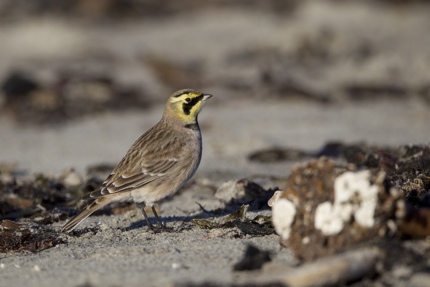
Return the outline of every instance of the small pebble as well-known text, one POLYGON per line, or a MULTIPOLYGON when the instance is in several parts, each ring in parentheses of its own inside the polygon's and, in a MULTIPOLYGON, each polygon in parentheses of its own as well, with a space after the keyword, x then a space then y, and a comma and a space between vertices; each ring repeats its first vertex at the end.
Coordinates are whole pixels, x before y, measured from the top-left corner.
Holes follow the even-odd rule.
POLYGON ((421 272, 413 275, 410 279, 408 286, 414 287, 429 286, 430 280, 430 275, 427 273, 421 272))
POLYGON ((175 270, 184 269, 188 269, 187 266, 184 265, 180 263, 172 263, 172 269, 175 270))
POLYGON ((172 263, 172 269, 176 270, 181 268, 181 264, 177 263, 172 263))
POLYGON ((273 206, 278 199, 279 201, 280 195, 281 197, 282 192, 283 191, 279 190, 275 192, 273 196, 269 199, 268 204, 270 207, 274 207, 273 206))
POLYGON ((412 269, 405 266, 400 266, 398 267, 397 267, 392 270, 393 276, 398 278, 401 279, 407 279, 412 275, 413 271, 412 269))
POLYGON ((70 187, 77 186, 81 185, 83 181, 82 177, 72 168, 70 168, 62 172, 59 178, 62 180, 65 185, 70 187))

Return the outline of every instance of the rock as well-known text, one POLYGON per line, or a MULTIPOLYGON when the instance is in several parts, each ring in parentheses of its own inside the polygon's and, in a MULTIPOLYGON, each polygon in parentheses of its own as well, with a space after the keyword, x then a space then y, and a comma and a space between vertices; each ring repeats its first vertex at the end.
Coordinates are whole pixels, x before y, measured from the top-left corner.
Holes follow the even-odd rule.
POLYGON ((75 187, 83 184, 83 180, 80 174, 77 173, 74 169, 75 168, 70 168, 65 170, 64 170, 60 176, 59 175, 59 180, 63 182, 67 187, 75 187))
POLYGON ((234 199, 242 197, 245 195, 245 192, 242 184, 237 184, 237 182, 235 181, 229 181, 222 183, 215 193, 215 197, 225 202, 229 202, 234 199))
POLYGON ((392 273, 394 278, 395 276, 396 280, 404 280, 410 278, 410 277, 413 273, 413 270, 410 268, 406 266, 398 266, 394 268, 393 267, 392 273))
POLYGON ((282 193, 282 191, 281 190, 277 190, 271 198, 269 199, 268 204, 270 207, 274 207, 272 206, 277 202, 280 197, 282 193))
POLYGON ((268 203, 269 199, 274 195, 275 189, 270 189, 266 190, 258 184, 252 181, 245 179, 237 181, 229 181, 224 183, 219 187, 215 193, 215 197, 219 199, 223 202, 229 205, 235 205, 239 206, 245 204, 250 204, 250 210, 268 208, 268 203))
POLYGON ((413 287, 419 287, 430 286, 430 274, 428 273, 421 272, 413 275, 410 280, 408 286, 413 287))
POLYGON ((383 237, 396 233, 397 208, 402 205, 395 203, 404 201, 400 193, 391 192, 385 185, 385 173, 381 171, 359 170, 354 166, 336 166, 332 160, 323 157, 303 165, 295 166, 287 181, 287 185, 282 192, 277 194, 278 198, 272 206, 272 221, 277 233, 281 236, 282 243, 286 246, 291 247, 296 257, 306 261, 312 260, 322 256, 334 254, 347 248, 377 237, 383 237))

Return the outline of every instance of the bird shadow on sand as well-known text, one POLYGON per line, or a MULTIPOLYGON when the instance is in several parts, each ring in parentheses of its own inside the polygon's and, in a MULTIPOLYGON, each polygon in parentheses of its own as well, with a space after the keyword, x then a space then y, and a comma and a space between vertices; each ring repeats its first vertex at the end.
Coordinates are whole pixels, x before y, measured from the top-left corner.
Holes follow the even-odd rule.
MULTIPOLYGON (((248 211, 260 212, 261 211, 269 210, 268 201, 273 195, 276 189, 264 189, 257 184, 248 181, 238 182, 239 190, 243 185, 244 194, 224 202, 221 207, 211 210, 207 209, 199 203, 195 202, 200 208, 199 212, 190 215, 162 217, 161 220, 169 228, 173 227, 172 231, 179 231, 192 229, 196 227, 203 229, 230 228, 237 228, 247 234, 271 234, 274 230, 272 225, 270 216, 259 215, 247 216, 248 211)), ((125 230, 129 231, 147 226, 147 221, 143 218, 130 224, 125 230)), ((161 230, 155 217, 153 216, 148 219, 153 226, 157 226, 161 230)))
MULTIPOLYGON (((248 217, 246 214, 251 205, 245 204, 243 205, 231 205, 211 211, 206 210, 201 206, 201 211, 196 214, 185 216, 172 216, 160 218, 165 226, 167 222, 167 228, 161 228, 154 217, 149 218, 151 224, 155 227, 155 232, 180 232, 184 230, 190 230, 196 228, 205 229, 209 230, 219 228, 235 228, 235 227, 245 234, 258 235, 265 235, 272 234, 274 230, 272 225, 270 216, 259 215, 252 217, 248 217)), ((124 229, 126 231, 130 231, 135 229, 146 228, 148 230, 146 220, 142 219, 134 222, 124 229)))
MULTIPOLYGON (((175 227, 171 226, 171 223, 177 223, 181 222, 182 224, 181 225, 186 222, 190 222, 194 216, 172 216, 170 217, 159 217, 162 221, 165 228, 161 228, 158 223, 155 217, 153 217, 149 218, 150 224, 152 224, 156 231, 162 231, 160 232, 169 231, 175 231, 176 229, 175 227)), ((123 230, 127 231, 131 231, 137 229, 142 229, 142 228, 146 230, 148 229, 148 225, 145 219, 141 219, 136 221, 132 223, 123 230)))

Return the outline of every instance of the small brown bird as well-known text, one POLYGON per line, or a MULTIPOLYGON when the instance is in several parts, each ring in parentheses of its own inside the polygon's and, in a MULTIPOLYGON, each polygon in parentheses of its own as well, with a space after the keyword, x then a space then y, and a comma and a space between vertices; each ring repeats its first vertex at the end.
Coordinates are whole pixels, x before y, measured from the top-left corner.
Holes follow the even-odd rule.
POLYGON ((90 193, 86 197, 93 200, 85 209, 66 223, 61 231, 70 232, 80 223, 95 211, 112 202, 134 201, 137 207, 140 208, 146 220, 149 229, 154 230, 144 209, 145 206, 150 206, 160 226, 164 227, 153 206, 158 201, 178 191, 194 174, 200 162, 202 151, 202 139, 197 117, 204 104, 212 95, 206 94, 190 89, 176 91, 169 99, 162 118, 157 124, 141 136, 130 148, 122 160, 107 178, 99 189, 90 193))

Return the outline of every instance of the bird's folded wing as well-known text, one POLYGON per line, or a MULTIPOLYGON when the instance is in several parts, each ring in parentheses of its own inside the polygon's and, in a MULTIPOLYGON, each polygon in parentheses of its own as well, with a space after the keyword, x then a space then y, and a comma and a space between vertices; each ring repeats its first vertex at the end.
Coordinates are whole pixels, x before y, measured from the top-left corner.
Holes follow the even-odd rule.
POLYGON ((177 158, 170 158, 168 159, 160 160, 151 162, 147 162, 141 165, 137 168, 131 171, 124 173, 120 175, 114 172, 110 174, 101 187, 101 188, 95 191, 91 192, 90 197, 95 198, 115 193, 127 191, 144 186, 145 185, 156 180, 161 179, 171 171, 173 166, 177 164, 177 158))

